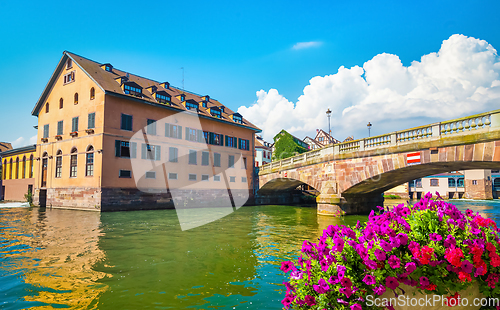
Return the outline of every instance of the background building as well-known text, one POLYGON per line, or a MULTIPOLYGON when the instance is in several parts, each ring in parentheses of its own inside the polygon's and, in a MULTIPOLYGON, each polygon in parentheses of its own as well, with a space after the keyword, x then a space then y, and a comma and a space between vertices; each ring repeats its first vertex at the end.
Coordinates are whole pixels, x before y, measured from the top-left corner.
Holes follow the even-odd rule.
POLYGON ((254 157, 254 134, 261 131, 241 116, 207 95, 202 96, 172 86, 167 82, 159 82, 119 70, 108 63, 102 64, 65 51, 32 113, 38 117, 38 143, 36 153, 37 160, 34 171, 35 183, 35 204, 57 207, 86 209, 106 211, 173 207, 172 188, 186 188, 184 199, 205 201, 218 196, 221 182, 231 187, 232 202, 238 190, 251 192, 254 157), (135 162, 140 162, 140 169, 132 169, 135 162))
POLYGON ((264 139, 260 136, 256 136, 255 141, 255 167, 259 167, 272 161, 272 153, 271 144, 263 140, 264 139))
POLYGON ((34 160, 36 145, 31 145, 29 146, 8 150, 0 153, 3 168, 1 176, 0 200, 17 201, 26 201, 24 195, 29 192, 33 192, 34 180, 33 174, 34 160))

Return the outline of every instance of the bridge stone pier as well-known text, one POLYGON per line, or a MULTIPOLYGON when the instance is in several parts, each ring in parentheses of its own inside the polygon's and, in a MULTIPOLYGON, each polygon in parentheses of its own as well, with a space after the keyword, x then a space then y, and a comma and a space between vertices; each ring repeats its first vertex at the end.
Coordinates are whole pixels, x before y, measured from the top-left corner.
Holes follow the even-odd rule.
POLYGON ((258 196, 267 203, 290 203, 291 192, 301 184, 307 184, 320 192, 317 201, 318 213, 328 215, 353 214, 367 214, 378 206, 383 205, 383 192, 396 186, 415 179, 435 174, 459 170, 480 169, 500 169, 500 110, 493 111, 462 118, 418 127, 377 136, 336 144, 270 163, 261 167, 259 173, 259 185, 258 196))

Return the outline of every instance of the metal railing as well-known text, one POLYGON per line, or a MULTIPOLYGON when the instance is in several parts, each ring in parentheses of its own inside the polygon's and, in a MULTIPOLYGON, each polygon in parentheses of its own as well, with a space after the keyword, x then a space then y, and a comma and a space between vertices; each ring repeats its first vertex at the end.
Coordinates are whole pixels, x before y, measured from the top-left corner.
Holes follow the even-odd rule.
POLYGON ((336 144, 331 144, 319 149, 314 150, 267 164, 260 167, 261 171, 271 170, 278 167, 282 168, 296 164, 310 164, 315 163, 324 156, 331 155, 347 154, 352 152, 369 151, 383 148, 409 144, 416 141, 420 142, 437 140, 453 136, 474 134, 476 132, 486 132, 492 130, 500 130, 500 110, 496 110, 461 118, 435 123, 376 136, 354 140, 336 144))

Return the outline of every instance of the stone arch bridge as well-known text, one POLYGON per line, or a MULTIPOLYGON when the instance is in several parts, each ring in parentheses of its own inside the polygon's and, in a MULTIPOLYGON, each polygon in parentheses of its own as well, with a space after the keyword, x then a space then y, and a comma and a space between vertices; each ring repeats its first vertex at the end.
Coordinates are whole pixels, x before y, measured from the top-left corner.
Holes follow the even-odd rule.
MULTIPOLYGON (((377 206, 383 205, 383 192, 396 186, 415 179, 439 173, 459 170, 480 169, 500 169, 500 109, 490 112, 371 137, 332 145, 261 166, 259 173, 259 186, 258 195, 263 203, 275 203, 277 198, 284 197, 299 185, 306 184, 318 190, 320 194, 317 198, 319 214, 367 214, 377 206)), ((491 186, 491 182, 481 182, 478 186, 491 186)))

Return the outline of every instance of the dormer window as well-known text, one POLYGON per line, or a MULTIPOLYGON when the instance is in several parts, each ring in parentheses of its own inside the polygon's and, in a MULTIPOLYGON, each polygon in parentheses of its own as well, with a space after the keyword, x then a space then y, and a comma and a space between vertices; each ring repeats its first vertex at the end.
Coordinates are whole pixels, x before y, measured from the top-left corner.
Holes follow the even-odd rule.
POLYGON ((171 97, 169 95, 165 95, 158 93, 156 93, 156 100, 160 103, 169 104, 171 101, 171 97))
POLYGON ((197 111, 199 106, 198 105, 197 103, 192 100, 188 100, 190 101, 185 101, 185 106, 187 110, 192 110, 197 111))
POLYGON ((111 64, 107 63, 102 65, 101 64, 101 68, 106 71, 111 72, 112 72, 113 66, 111 64))
POLYGON ((185 101, 185 96, 186 95, 182 94, 180 95, 180 99, 182 102, 185 101))
POLYGON ((219 106, 220 111, 223 113, 224 113, 224 106, 219 106))
POLYGON ((232 120, 237 123, 242 124, 243 124, 242 117, 239 113, 235 113, 231 115, 232 120))
POLYGON ((207 101, 202 101, 202 106, 205 108, 207 108, 207 101))
POLYGON ((127 94, 137 96, 141 96, 142 94, 142 89, 138 87, 135 87, 138 85, 134 83, 132 84, 124 84, 124 90, 125 94, 127 94))
POLYGON ((210 97, 207 95, 206 95, 202 97, 202 100, 207 102, 210 101, 210 97))
POLYGON ((210 114, 215 117, 217 118, 221 118, 221 112, 219 108, 215 107, 211 107, 209 110, 210 114))
POLYGON ((169 89, 170 84, 168 83, 170 82, 166 82, 159 84, 166 89, 169 89))

